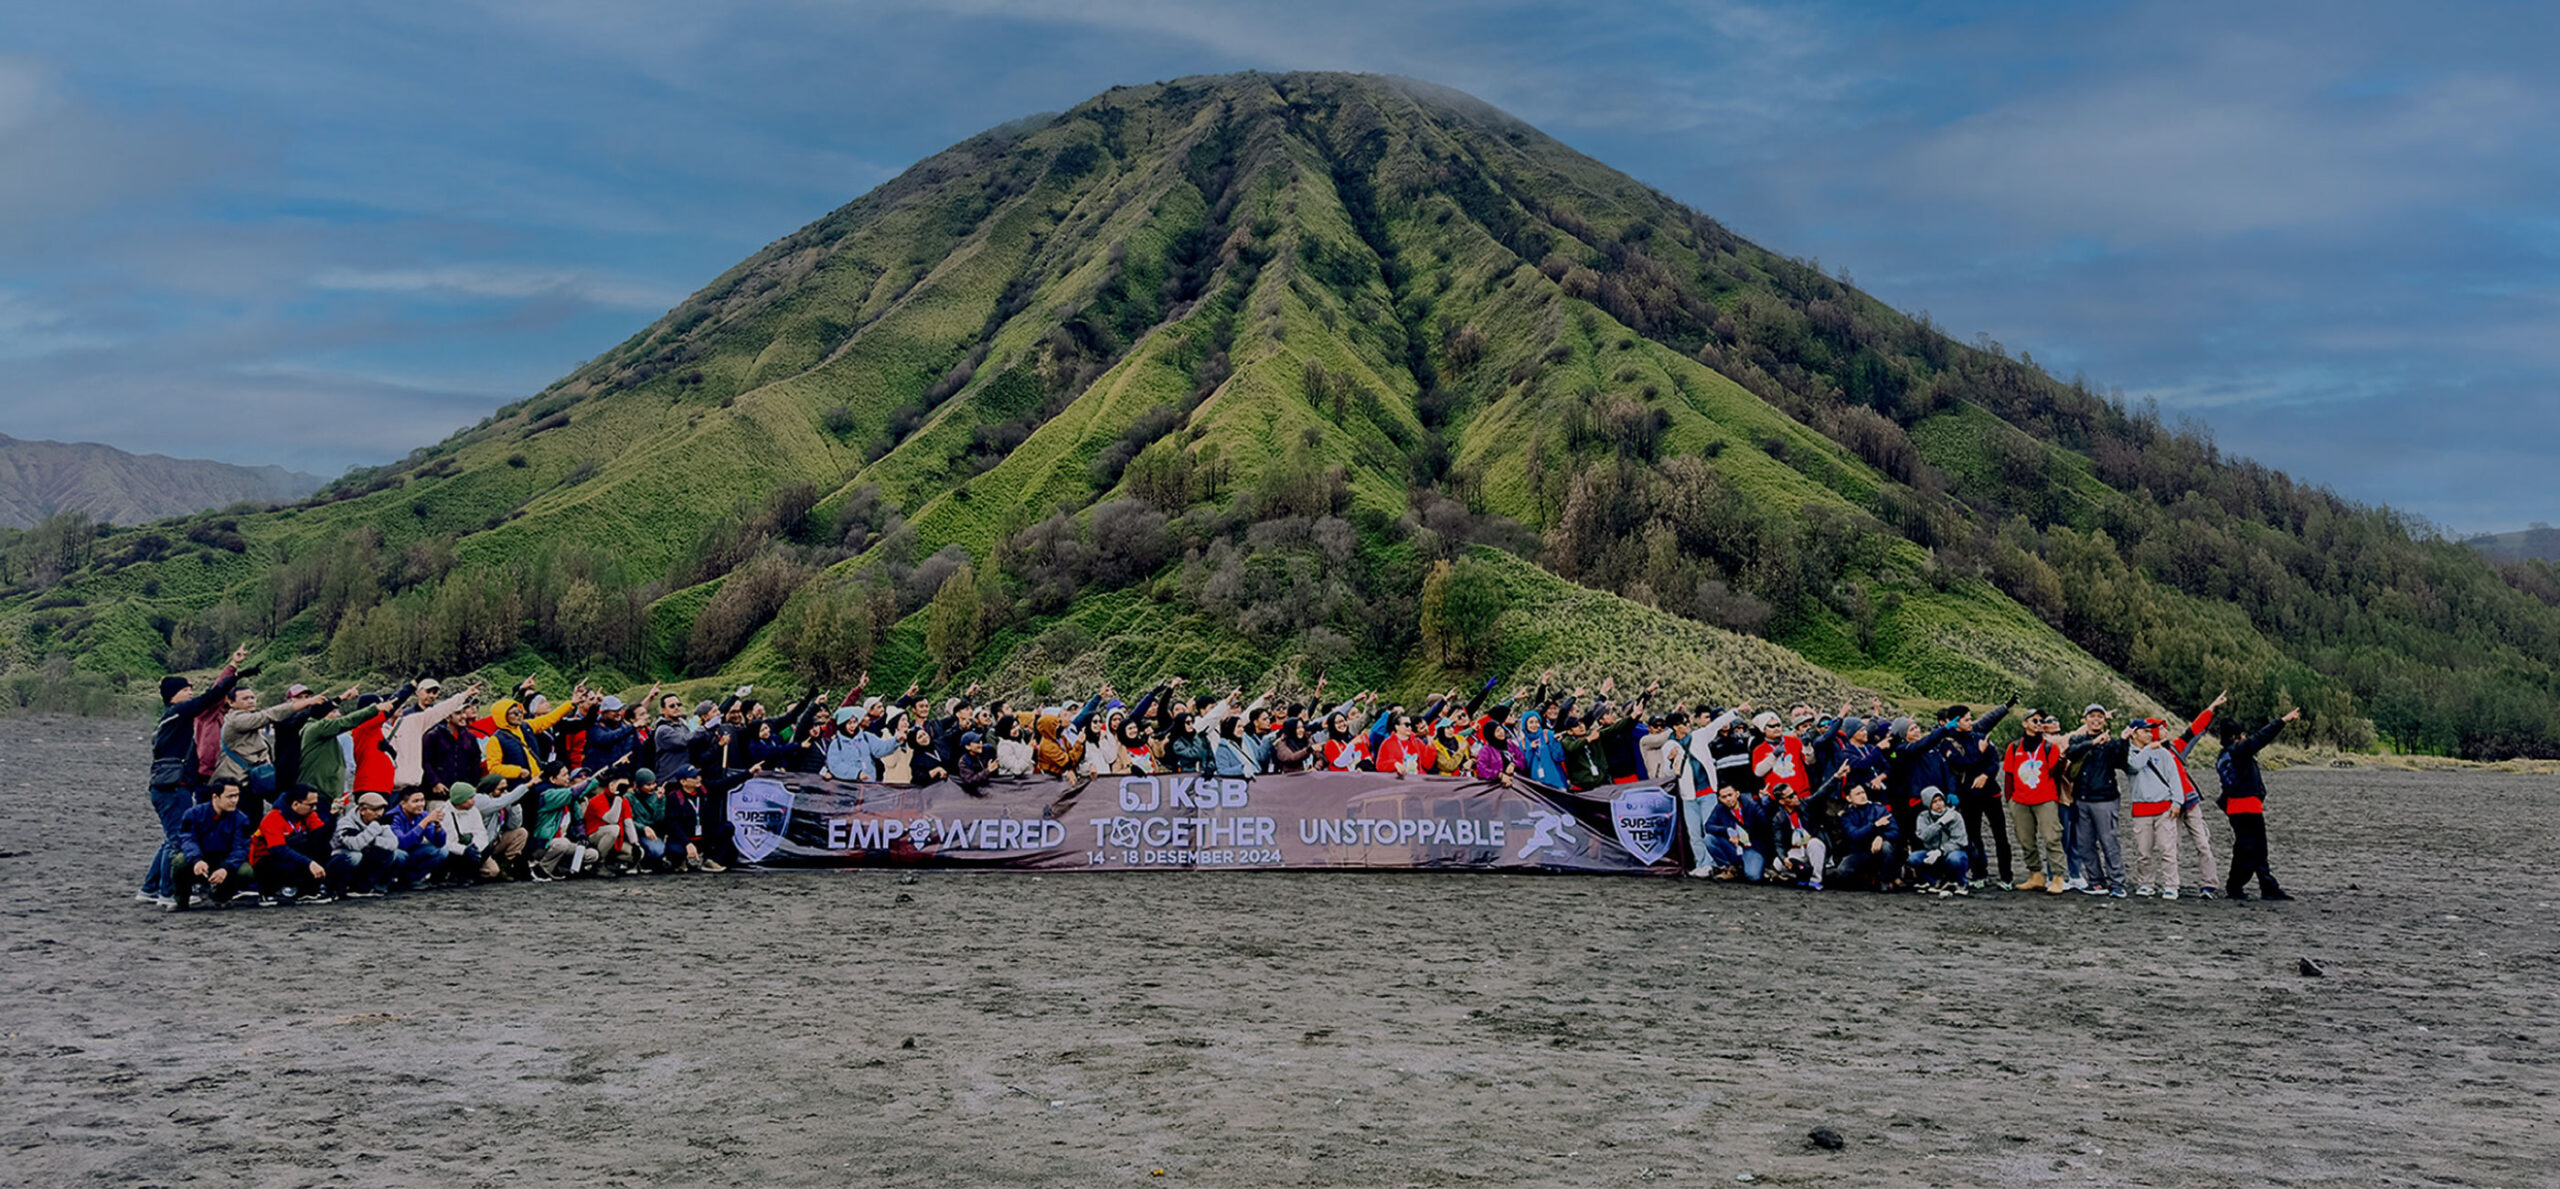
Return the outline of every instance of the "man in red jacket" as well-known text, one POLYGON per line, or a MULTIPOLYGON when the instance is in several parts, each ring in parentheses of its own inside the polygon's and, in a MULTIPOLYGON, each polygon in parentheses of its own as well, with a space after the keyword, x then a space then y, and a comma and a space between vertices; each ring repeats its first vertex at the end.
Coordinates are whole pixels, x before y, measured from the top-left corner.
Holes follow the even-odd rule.
POLYGON ((2051 738, 2059 728, 2058 718, 2040 710, 2029 710, 2021 721, 2025 733, 2005 750, 2002 760, 2003 785, 2010 832, 2017 840, 2027 878, 2015 886, 2020 891, 2044 890, 2056 894, 2066 891, 2067 875, 2056 774, 2061 762, 2061 750, 2051 738))

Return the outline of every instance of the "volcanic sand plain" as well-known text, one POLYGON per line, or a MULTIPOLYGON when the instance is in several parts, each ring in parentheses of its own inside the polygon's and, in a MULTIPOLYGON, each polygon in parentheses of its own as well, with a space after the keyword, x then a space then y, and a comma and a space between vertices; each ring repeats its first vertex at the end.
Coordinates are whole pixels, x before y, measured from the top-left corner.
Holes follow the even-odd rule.
POLYGON ((1990 891, 1953 899, 1792 891, 1645 878, 1372 873, 1062 875, 783 871, 495 886, 299 908, 165 914, 130 898, 156 832, 142 792, 147 723, 23 718, 0 721, 0 1184, 480 1185, 1209 1184, 1687 1184, 2520 1185, 2560 1183, 2559 781, 2549 776, 2299 768, 2271 775, 2274 864, 2296 903, 2115 901, 1990 891))

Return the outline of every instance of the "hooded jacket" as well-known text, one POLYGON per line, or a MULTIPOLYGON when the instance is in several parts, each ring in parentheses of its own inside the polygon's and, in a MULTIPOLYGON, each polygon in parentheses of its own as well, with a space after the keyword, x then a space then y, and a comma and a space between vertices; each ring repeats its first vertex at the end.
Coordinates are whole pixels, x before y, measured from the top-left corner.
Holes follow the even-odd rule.
POLYGON ((353 792, 376 792, 388 795, 393 791, 396 769, 394 758, 385 746, 385 717, 378 715, 357 724, 348 734, 353 746, 354 768, 351 786, 353 792))
POLYGON ((359 806, 351 802, 341 814, 333 831, 332 840, 333 852, 359 858, 369 849, 395 853, 399 847, 388 820, 389 812, 370 823, 363 823, 359 806))
POLYGON ((528 735, 548 730, 568 714, 572 704, 566 700, 538 717, 528 716, 522 729, 511 725, 512 712, 520 708, 518 703, 512 699, 501 699, 491 707, 492 732, 483 745, 483 763, 488 774, 516 782, 537 781, 544 775, 539 755, 528 735))
POLYGON ((1963 853, 1969 848, 1969 836, 1960 813, 1952 805, 1942 813, 1923 808, 1913 821, 1913 852, 1915 857, 1928 852, 1949 853, 1963 853))
POLYGON ((1041 775, 1060 776, 1072 775, 1085 753, 1085 746, 1081 741, 1069 742, 1061 739, 1060 731, 1063 724, 1059 716, 1052 712, 1043 712, 1036 718, 1035 731, 1037 737, 1033 770, 1041 775))

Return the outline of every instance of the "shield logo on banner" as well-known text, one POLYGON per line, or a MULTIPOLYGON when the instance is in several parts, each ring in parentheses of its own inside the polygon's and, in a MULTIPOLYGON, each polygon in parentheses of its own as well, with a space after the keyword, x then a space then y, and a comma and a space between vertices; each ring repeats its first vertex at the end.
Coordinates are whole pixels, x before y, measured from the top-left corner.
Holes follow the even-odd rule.
POLYGON ((730 795, 729 814, 733 829, 733 841, 740 858, 749 863, 759 862, 771 855, 781 846, 795 798, 781 783, 767 779, 751 779, 730 795))
POLYGON ((1611 817, 1617 838, 1623 847, 1642 863, 1649 865, 1664 858, 1671 848, 1677 808, 1674 798, 1660 788, 1640 787, 1620 792, 1611 803, 1611 817))

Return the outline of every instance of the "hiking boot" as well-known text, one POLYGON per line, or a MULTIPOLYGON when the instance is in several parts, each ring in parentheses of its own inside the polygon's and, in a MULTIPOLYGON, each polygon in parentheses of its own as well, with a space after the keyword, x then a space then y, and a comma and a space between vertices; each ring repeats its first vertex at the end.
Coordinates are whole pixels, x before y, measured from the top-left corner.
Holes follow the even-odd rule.
POLYGON ((2044 890, 2047 886, 2046 876, 2040 871, 2031 875, 2024 881, 2014 885, 2015 890, 2024 891, 2044 890))
POLYGON ((2292 901, 2293 897, 2279 889, 2270 889, 2263 892, 2259 898, 2263 901, 2292 901))
POLYGON ((2055 881, 2044 886, 2043 890, 2050 894, 2067 894, 2071 889, 2066 881, 2055 881))

